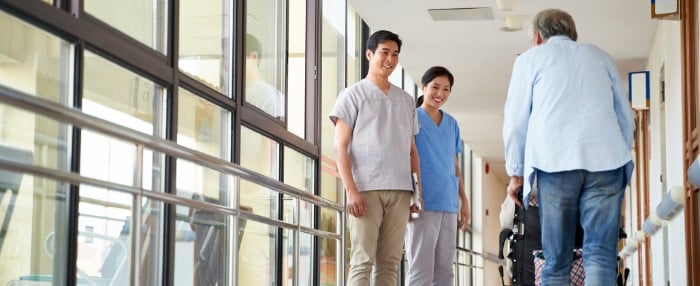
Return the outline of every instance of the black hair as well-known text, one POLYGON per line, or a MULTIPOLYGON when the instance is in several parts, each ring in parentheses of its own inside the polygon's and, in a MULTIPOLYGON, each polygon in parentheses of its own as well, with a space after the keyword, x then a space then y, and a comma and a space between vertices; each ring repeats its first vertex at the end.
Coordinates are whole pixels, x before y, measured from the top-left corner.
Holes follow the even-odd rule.
POLYGON ((441 76, 446 76, 448 79, 450 83, 450 89, 454 84, 454 77, 450 71, 446 68, 441 66, 433 66, 428 69, 423 75, 421 79, 422 86, 426 86, 434 79, 441 76))
POLYGON ((533 21, 533 28, 537 30, 542 40, 547 41, 550 37, 560 35, 568 36, 571 40, 576 41, 577 39, 577 33, 575 23, 570 14, 562 10, 556 9, 548 9, 538 12, 533 21))
POLYGON ((424 100, 424 95, 420 95, 416 100, 416 108, 420 107, 423 104, 424 100))
MULTIPOLYGON (((446 76, 450 83, 450 90, 454 84, 454 77, 450 71, 446 68, 441 66, 433 66, 428 69, 423 75, 421 79, 422 86, 426 86, 434 79, 441 76, 446 76)), ((420 107, 424 101, 424 96, 420 95, 416 100, 416 108, 420 107)))
POLYGON ((380 30, 375 32, 371 35, 367 41, 366 48, 374 53, 378 45, 387 41, 392 41, 396 42, 398 47, 398 51, 400 52, 402 44, 402 42, 397 34, 386 30, 380 30))
POLYGON ((250 55, 250 53, 255 52, 258 54, 258 57, 261 57, 262 51, 262 46, 260 42, 256 37, 251 34, 247 34, 246 37, 246 56, 250 55))

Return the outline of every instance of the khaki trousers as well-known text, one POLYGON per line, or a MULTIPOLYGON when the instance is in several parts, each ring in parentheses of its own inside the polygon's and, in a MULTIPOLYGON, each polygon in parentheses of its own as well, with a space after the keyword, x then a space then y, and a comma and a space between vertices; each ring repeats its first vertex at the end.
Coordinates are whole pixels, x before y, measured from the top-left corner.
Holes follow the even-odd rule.
POLYGON ((397 282, 397 267, 402 258, 403 250, 403 241, 408 220, 411 192, 402 190, 380 190, 360 192, 366 204, 366 214, 360 218, 349 215, 351 250, 350 266, 347 286, 370 286, 370 279, 374 280, 373 286, 395 286, 397 282))

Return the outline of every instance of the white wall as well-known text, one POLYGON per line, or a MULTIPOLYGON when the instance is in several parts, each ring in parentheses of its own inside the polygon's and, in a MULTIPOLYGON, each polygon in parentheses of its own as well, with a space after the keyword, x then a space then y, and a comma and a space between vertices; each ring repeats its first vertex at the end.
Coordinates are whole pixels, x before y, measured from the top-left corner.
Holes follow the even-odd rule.
MULTIPOLYGON (((659 21, 648 61, 647 68, 650 72, 651 93, 650 104, 650 116, 651 124, 649 174, 649 203, 650 211, 655 209, 665 193, 670 187, 683 185, 682 136, 682 119, 680 25, 680 21, 659 21), (663 121, 660 115, 659 79, 662 66, 664 68, 665 88, 665 108, 663 121), (663 162, 665 165, 665 184, 658 179, 662 173, 663 162), (661 158, 661 153, 665 153, 665 158, 661 158)), ((652 285, 682 285, 686 285, 686 267, 684 234, 685 232, 682 212, 666 226, 669 237, 665 237, 664 231, 660 231, 651 237, 651 249, 650 247, 652 285), (667 260, 669 265, 664 265, 667 260)), ((640 285, 639 281, 635 281, 634 285, 640 285)), ((637 269, 632 272, 643 271, 637 269)))
MULTIPOLYGON (((504 168, 504 163, 488 163, 476 154, 475 154, 473 166, 474 182, 472 220, 473 224, 474 246, 474 250, 476 251, 495 258, 498 252, 498 239, 501 228, 499 218, 500 206, 505 198, 506 181, 499 177, 497 168, 504 168), (489 172, 486 174, 486 164, 489 164, 489 172)), ((474 285, 500 285, 500 278, 498 270, 498 263, 490 260, 483 259, 475 265, 484 265, 483 275, 479 275, 477 270, 477 283, 474 285)))

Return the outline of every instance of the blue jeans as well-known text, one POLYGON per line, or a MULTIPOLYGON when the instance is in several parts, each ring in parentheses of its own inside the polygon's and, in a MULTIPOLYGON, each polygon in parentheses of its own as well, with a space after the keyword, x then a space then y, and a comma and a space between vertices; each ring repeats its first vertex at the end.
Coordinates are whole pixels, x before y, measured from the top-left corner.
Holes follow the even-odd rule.
POLYGON ((617 272, 616 267, 617 248, 621 211, 621 205, 627 182, 623 168, 609 171, 593 172, 578 170, 551 173, 535 170, 540 217, 542 241, 545 263, 542 273, 542 285, 570 285, 570 275, 573 259, 573 252, 577 222, 579 220, 584 231, 583 254, 586 285, 615 285, 617 272))

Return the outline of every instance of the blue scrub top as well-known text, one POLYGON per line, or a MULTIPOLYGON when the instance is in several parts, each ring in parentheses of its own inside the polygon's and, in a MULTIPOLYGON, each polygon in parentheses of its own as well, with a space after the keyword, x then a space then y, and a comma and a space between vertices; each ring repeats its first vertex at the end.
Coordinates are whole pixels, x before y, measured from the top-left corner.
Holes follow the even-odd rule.
POLYGON ((455 168, 456 155, 463 150, 460 138, 460 131, 456 120, 447 113, 441 110, 443 117, 439 125, 436 125, 424 109, 420 107, 416 111, 420 127, 419 133, 415 136, 415 140, 420 159, 423 196, 425 210, 451 212, 459 212, 458 179, 455 168))

